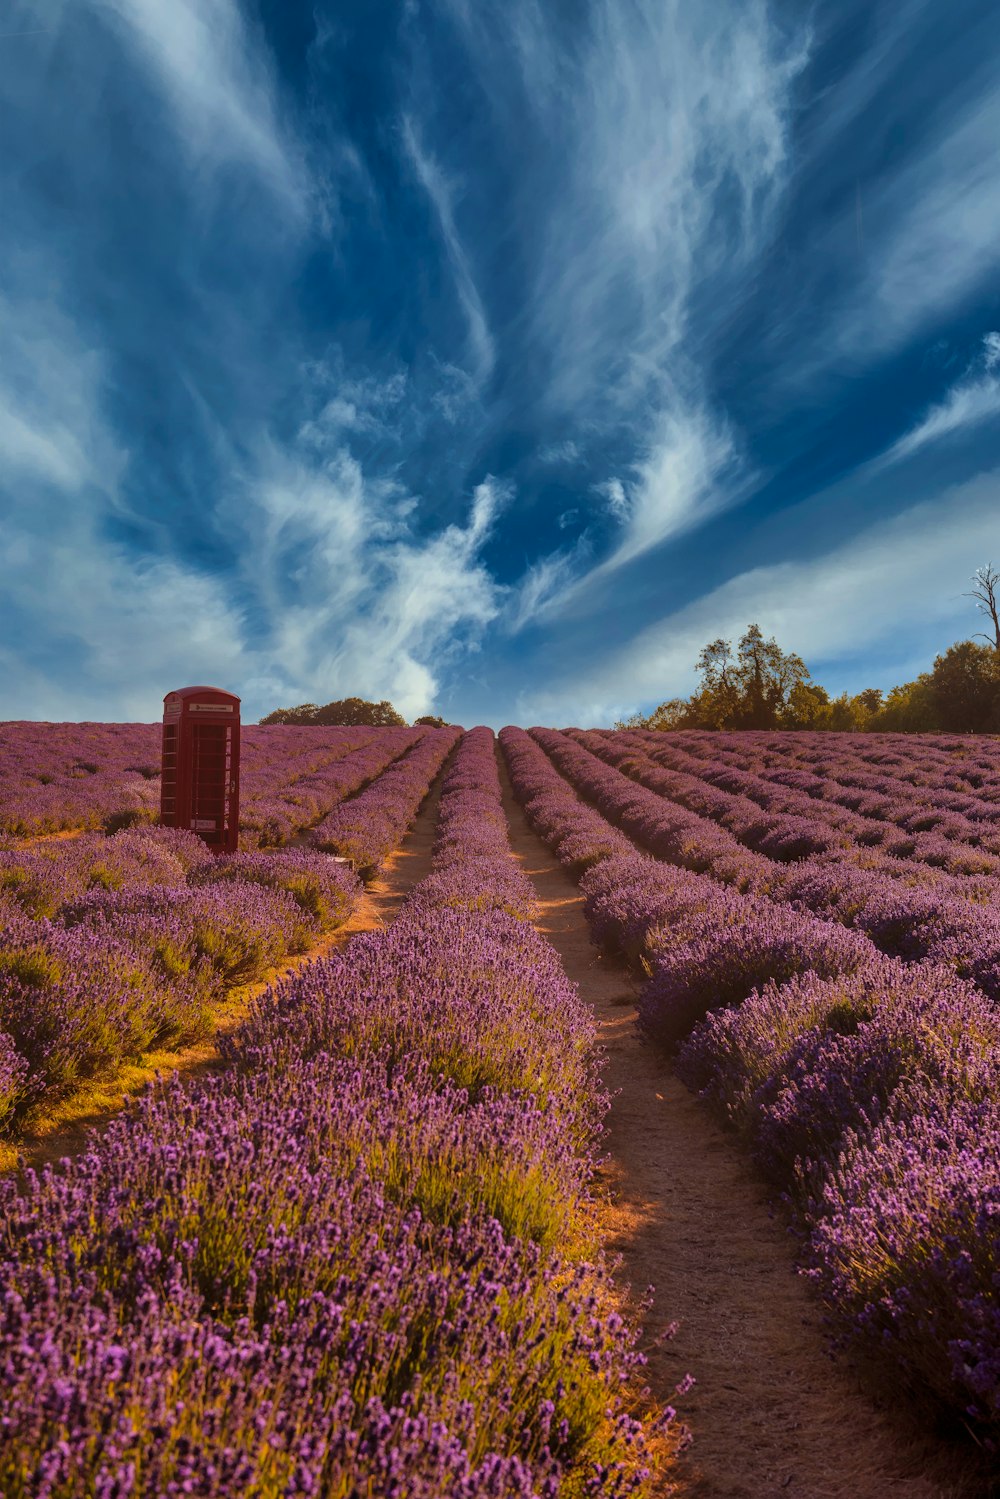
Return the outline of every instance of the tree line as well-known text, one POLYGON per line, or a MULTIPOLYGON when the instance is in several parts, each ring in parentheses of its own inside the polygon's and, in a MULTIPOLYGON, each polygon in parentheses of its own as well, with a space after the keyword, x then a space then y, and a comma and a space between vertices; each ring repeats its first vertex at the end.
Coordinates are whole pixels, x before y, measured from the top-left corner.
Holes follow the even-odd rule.
POLYGON ((668 699, 647 716, 636 715, 615 725, 620 728, 687 729, 791 729, 874 732, 1000 733, 1000 572, 990 564, 975 572, 971 594, 990 631, 957 643, 935 658, 932 669, 886 693, 875 687, 833 698, 811 675, 800 655, 782 650, 773 637, 766 640, 758 624, 750 624, 734 649, 731 642, 720 637, 703 647, 696 664, 700 684, 690 698, 668 699))
MULTIPOLYGON (((406 726, 406 721, 388 700, 372 701, 352 697, 320 705, 308 703, 289 708, 278 708, 259 720, 260 725, 296 725, 387 727, 406 726)), ((414 720, 414 726, 447 727, 446 720, 435 715, 425 715, 414 720)))

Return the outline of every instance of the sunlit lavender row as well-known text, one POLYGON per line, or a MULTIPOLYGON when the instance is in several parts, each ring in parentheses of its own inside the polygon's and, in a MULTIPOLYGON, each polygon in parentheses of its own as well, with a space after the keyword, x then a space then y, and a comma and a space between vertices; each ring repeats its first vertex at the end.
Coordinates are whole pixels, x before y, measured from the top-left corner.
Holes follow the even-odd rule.
MULTIPOLYGON (((846 1342, 891 1365, 898 1388, 931 1400, 993 1441, 1000 1430, 1000 1320, 995 1289, 1000 1211, 1000 1015, 996 1007, 1000 920, 991 878, 970 872, 962 892, 956 876, 898 850, 868 866, 843 844, 836 862, 825 851, 788 861, 745 846, 735 831, 658 793, 643 755, 618 756, 624 736, 601 736, 635 781, 585 750, 596 736, 507 729, 500 735, 517 795, 535 828, 581 882, 594 939, 623 954, 646 979, 639 998, 639 1023, 650 1041, 673 1053, 683 1078, 710 1097, 749 1144, 761 1168, 789 1202, 803 1238, 804 1256, 846 1342)), ((657 760, 672 760, 688 736, 658 736, 657 760)), ((929 752, 928 778, 946 775, 936 744, 929 752)))
POLYGON ((123 1062, 138 1060, 151 1049, 176 1048, 209 1034, 214 1012, 231 989, 265 977, 282 960, 305 949, 348 917, 361 887, 349 866, 301 849, 213 858, 195 835, 178 830, 143 828, 106 837, 90 834, 71 841, 0 853, 0 1134, 15 1135, 53 1104, 90 1079, 110 1077, 123 1062))

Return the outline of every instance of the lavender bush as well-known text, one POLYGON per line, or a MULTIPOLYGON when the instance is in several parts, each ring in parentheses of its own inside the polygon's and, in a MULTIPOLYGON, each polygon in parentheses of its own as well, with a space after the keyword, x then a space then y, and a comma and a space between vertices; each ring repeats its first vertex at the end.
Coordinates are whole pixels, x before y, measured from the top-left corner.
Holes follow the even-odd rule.
POLYGON ((752 995, 737 1011, 713 1014, 692 1034, 679 1059, 679 1070, 688 1082, 701 1086, 752 1138, 760 1164, 781 1187, 807 1195, 831 1167, 847 1134, 869 1132, 890 1113, 896 1120, 933 1109, 944 1118, 957 1103, 981 1101, 997 1093, 1000 1015, 975 987, 942 968, 881 960, 830 981, 811 975, 752 995))
POLYGON ((234 879, 222 885, 169 891, 146 889, 94 893, 64 909, 59 920, 64 926, 88 929, 112 945, 122 941, 152 953, 167 978, 186 972, 202 958, 213 968, 220 991, 259 979, 290 953, 304 952, 317 931, 311 920, 288 890, 234 879))
MULTIPOLYGON (((159 799, 160 725, 40 724, 0 722, 0 832, 32 837, 66 829, 115 831, 156 821, 159 799)), ((358 791, 426 733, 423 729, 374 729, 245 725, 241 734, 242 759, 241 836, 244 847, 279 845, 332 810, 339 800, 358 791)))
POLYGON ((75 839, 0 852, 0 890, 18 902, 31 916, 54 917, 65 904, 89 891, 154 886, 182 886, 185 881, 185 866, 168 845, 147 833, 122 832, 111 838, 90 834, 75 839))
POLYGON ((938 1111, 883 1120, 870 1134, 850 1135, 823 1188, 810 1241, 814 1280, 836 1315, 841 1334, 848 1341, 890 1363, 896 1376, 903 1375, 919 1398, 931 1394, 942 1406, 980 1427, 981 1437, 995 1449, 1000 1432, 1000 1304, 997 1297, 998 1221, 1000 1217, 1000 1109, 995 1093, 989 1099, 957 1103, 944 1115, 938 1111))
POLYGON ((532 885, 510 858, 506 818, 503 809, 493 732, 480 726, 468 732, 457 747, 443 781, 432 872, 408 898, 407 909, 412 912, 438 907, 478 911, 501 910, 522 920, 530 920, 537 909, 532 885))
POLYGON ((0 1031, 9 1037, 26 1066, 20 1073, 18 1098, 7 1108, 8 1122, 20 1119, 34 1104, 63 1095, 82 1080, 109 1071, 125 1059, 136 1056, 163 1039, 187 1038, 200 1032, 204 1024, 203 992, 184 975, 168 981, 139 947, 126 942, 109 942, 102 933, 82 928, 67 930, 50 923, 21 918, 0 931, 0 1031))
POLYGON ((214 860, 200 840, 174 830, 140 829, 105 837, 88 833, 76 839, 0 852, 0 1133, 16 1133, 36 1111, 90 1078, 111 1075, 124 1060, 135 1060, 152 1047, 178 1047, 210 1032, 212 1009, 234 987, 261 979, 288 955, 304 952, 319 934, 345 921, 359 896, 359 881, 345 866, 306 850, 240 855, 214 860))
POLYGON ((304 849, 256 853, 240 853, 211 859, 191 874, 191 881, 197 886, 217 886, 231 882, 256 884, 287 892, 306 915, 313 933, 322 933, 342 924, 353 908, 359 893, 359 880, 352 870, 325 855, 304 849))
POLYGON ((639 998, 638 1019, 642 1032, 662 1046, 675 1048, 706 1013, 739 1004, 755 989, 766 982, 780 982, 807 972, 823 977, 852 972, 873 958, 874 949, 864 937, 809 916, 761 902, 721 925, 711 910, 705 912, 685 937, 664 947, 655 957, 652 976, 639 998))
MULTIPOLYGON (((308 1068, 168 1095, 119 1127, 87 1158, 18 1192, 5 1183, 0 1348, 7 1399, 0 1434, 0 1476, 5 1492, 82 1492, 231 1493, 401 1492, 416 1494, 554 1495, 572 1478, 582 1493, 631 1494, 641 1485, 642 1432, 620 1405, 637 1360, 629 1337, 606 1305, 606 1276, 599 1266, 570 1266, 526 1239, 506 1236, 488 1211, 491 1144, 481 1159, 476 1124, 457 1124, 461 1103, 445 1096, 428 1128, 422 1091, 347 1074, 332 1061, 308 1068), (457 1187, 474 1195, 460 1206, 420 1178, 419 1165, 434 1133, 458 1166, 457 1187), (384 1136, 405 1142, 413 1131, 418 1141, 412 1169, 380 1175, 384 1136)), ((519 1127, 513 1119, 510 1159, 525 1158, 519 1127)), ((505 1141, 504 1115, 491 1124, 505 1141)))

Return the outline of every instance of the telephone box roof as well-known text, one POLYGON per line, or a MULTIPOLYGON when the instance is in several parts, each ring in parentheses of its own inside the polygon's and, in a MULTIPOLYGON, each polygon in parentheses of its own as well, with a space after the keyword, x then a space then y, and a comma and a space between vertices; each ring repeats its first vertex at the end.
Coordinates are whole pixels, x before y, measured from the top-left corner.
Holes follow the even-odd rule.
POLYGON ((186 699, 192 696, 208 693, 214 693, 238 703, 240 699, 237 695, 220 688, 206 685, 196 685, 177 689, 165 695, 164 702, 169 698, 177 698, 186 699))

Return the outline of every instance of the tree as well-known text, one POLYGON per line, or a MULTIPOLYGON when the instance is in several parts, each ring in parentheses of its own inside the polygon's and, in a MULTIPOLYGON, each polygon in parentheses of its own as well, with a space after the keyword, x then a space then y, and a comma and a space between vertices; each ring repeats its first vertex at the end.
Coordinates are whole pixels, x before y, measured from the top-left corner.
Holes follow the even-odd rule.
POLYGON ((660 705, 649 718, 648 727, 659 730, 665 730, 698 726, 693 716, 690 703, 683 699, 672 699, 660 705))
POLYGON ((299 725, 315 723, 315 715, 320 710, 316 704, 308 703, 291 708, 275 710, 259 721, 261 725, 281 724, 290 725, 299 725))
POLYGON ((737 726, 754 729, 776 728, 787 711, 790 695, 794 688, 810 681, 810 675, 802 658, 795 654, 783 652, 773 637, 766 641, 758 624, 751 624, 740 640, 737 651, 736 679, 740 700, 737 726))
POLYGON ((696 670, 701 676, 701 686, 690 702, 690 710, 699 727, 718 729, 729 726, 739 709, 739 689, 735 680, 735 672, 730 641, 718 637, 702 649, 696 661, 696 670))
MULTIPOLYGON (((794 710, 790 707, 793 693, 798 688, 798 705, 801 710, 807 706, 801 689, 810 682, 809 673, 800 656, 782 651, 774 638, 766 639, 758 624, 749 625, 739 642, 734 656, 730 642, 720 638, 708 643, 699 656, 695 667, 702 677, 701 686, 690 702, 691 716, 704 728, 739 728, 762 729, 777 728, 794 710)), ((813 700, 813 709, 821 706, 813 700)))
POLYGON ((832 701, 824 688, 813 682, 801 656, 782 650, 773 637, 766 639, 757 623, 748 626, 734 651, 731 642, 721 637, 707 643, 696 660, 699 686, 689 699, 668 699, 647 717, 637 714, 615 725, 619 728, 686 729, 782 729, 912 733, 1000 733, 1000 570, 989 564, 976 572, 973 596, 993 625, 993 634, 955 644, 936 659, 932 670, 885 693, 880 688, 867 688, 853 696, 845 692, 832 701))
POLYGON ((930 673, 924 673, 912 682, 898 685, 886 695, 878 712, 865 727, 877 732, 930 732, 940 728, 932 686, 930 673))
POLYGON ((417 718, 414 722, 414 727, 419 726, 425 726, 439 728, 449 727, 447 721, 440 717, 431 715, 427 715, 417 718))
POLYGON ((940 727, 947 732, 959 733, 968 732, 979 733, 1000 730, 1000 659, 996 648, 971 640, 957 643, 936 659, 930 677, 931 693, 940 727))
POLYGON ((857 728, 857 718, 853 703, 848 693, 844 692, 831 703, 831 709, 828 727, 832 730, 838 732, 854 732, 857 728))
POLYGON ((986 640, 1000 656, 1000 600, 997 593, 1000 588, 1000 572, 989 563, 984 567, 980 567, 973 576, 973 588, 966 596, 976 599, 978 611, 991 620, 992 634, 979 633, 973 638, 986 640))
POLYGON ((820 684, 801 681, 795 683, 790 690, 781 727, 814 731, 830 728, 833 709, 828 693, 820 684))
POLYGON ((883 693, 881 689, 875 688, 865 689, 855 697, 854 702, 857 706, 858 711, 867 721, 874 717, 881 709, 883 702, 883 693))
POLYGON ((825 728, 830 703, 824 690, 810 681, 810 674, 800 656, 782 651, 773 637, 766 640, 758 624, 751 624, 739 641, 735 654, 731 642, 721 637, 709 642, 700 652, 695 666, 702 680, 690 699, 673 699, 661 704, 647 719, 637 715, 618 726, 669 730, 685 728, 714 729, 804 727, 809 724, 825 728))
POLYGON ((405 721, 387 700, 373 702, 353 697, 343 700, 336 700, 319 707, 314 704, 305 704, 289 709, 277 709, 260 720, 261 725, 283 724, 304 725, 381 727, 386 726, 405 726, 405 721))
POLYGON ((613 726, 616 731, 651 728, 652 724, 649 718, 637 712, 619 721, 615 721, 613 726))
POLYGON ((816 727, 845 732, 865 732, 877 727, 877 719, 883 708, 883 694, 881 689, 868 688, 852 697, 846 691, 830 704, 830 710, 824 722, 817 723, 816 727))

